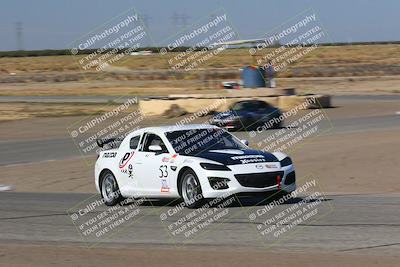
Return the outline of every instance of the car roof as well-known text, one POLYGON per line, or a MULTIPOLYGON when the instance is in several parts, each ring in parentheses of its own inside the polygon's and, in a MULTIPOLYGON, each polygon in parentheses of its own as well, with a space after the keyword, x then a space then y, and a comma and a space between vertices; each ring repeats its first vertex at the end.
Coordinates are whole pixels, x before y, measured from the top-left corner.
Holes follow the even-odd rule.
POLYGON ((243 100, 235 102, 234 104, 240 103, 253 102, 260 102, 265 103, 267 102, 260 100, 251 99, 247 100, 243 100))
POLYGON ((160 133, 164 133, 168 132, 185 130, 198 129, 205 129, 220 128, 218 127, 213 125, 203 124, 186 124, 184 125, 169 125, 150 127, 142 128, 138 130, 134 131, 134 133, 152 132, 160 134, 160 133))

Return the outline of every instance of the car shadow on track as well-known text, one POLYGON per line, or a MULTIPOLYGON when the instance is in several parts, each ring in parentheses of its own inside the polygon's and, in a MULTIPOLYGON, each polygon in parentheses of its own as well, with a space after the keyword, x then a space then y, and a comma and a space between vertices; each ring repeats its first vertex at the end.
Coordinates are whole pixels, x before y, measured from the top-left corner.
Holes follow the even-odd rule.
POLYGON ((310 199, 305 196, 303 197, 299 197, 291 198, 287 200, 280 202, 279 203, 280 197, 276 196, 272 196, 274 197, 259 197, 249 198, 237 197, 235 203, 232 204, 232 207, 239 207, 262 206, 271 204, 288 205, 302 203, 310 203, 318 201, 324 202, 326 201, 330 201, 333 199, 322 198, 316 199, 314 198, 310 199))
MULTIPOLYGON (((300 203, 311 203, 317 201, 317 200, 323 202, 327 201, 331 201, 333 199, 322 198, 314 199, 316 198, 310 199, 305 196, 299 196, 294 198, 290 198, 284 201, 278 201, 282 198, 282 194, 272 194, 274 195, 254 196, 242 196, 234 195, 227 198, 226 199, 233 197, 234 199, 231 204, 225 207, 243 207, 260 206, 267 205, 272 203, 282 205, 288 205, 300 203)), ((182 206, 183 204, 182 199, 148 199, 143 201, 140 206, 166 207, 182 206)), ((209 207, 218 207, 218 204, 224 202, 223 198, 214 205, 210 205, 209 207)), ((205 204, 209 203, 209 201, 206 201, 205 204)))

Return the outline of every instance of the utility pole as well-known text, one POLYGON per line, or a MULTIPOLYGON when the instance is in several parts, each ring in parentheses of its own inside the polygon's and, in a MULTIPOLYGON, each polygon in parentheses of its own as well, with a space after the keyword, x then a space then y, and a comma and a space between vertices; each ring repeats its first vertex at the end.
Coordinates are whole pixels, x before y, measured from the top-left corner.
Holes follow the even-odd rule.
POLYGON ((181 14, 180 18, 182 22, 182 27, 185 28, 187 27, 189 23, 188 21, 190 18, 190 17, 183 13, 184 14, 181 14))
MULTIPOLYGON (((146 29, 147 32, 149 29, 149 22, 151 19, 151 17, 146 14, 142 14, 144 15, 139 15, 140 18, 143 24, 146 29)), ((149 38, 147 37, 145 42, 144 44, 148 49, 151 45, 151 43, 149 38)))
POLYGON ((16 29, 16 36, 17 50, 19 51, 23 50, 23 26, 21 22, 19 21, 15 23, 16 29))

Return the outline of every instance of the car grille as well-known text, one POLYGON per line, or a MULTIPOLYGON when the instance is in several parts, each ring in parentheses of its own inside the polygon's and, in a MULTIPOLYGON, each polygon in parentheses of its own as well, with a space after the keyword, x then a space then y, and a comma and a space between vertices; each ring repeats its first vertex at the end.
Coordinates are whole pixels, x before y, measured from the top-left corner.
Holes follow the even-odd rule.
POLYGON ((241 174, 235 175, 235 177, 241 185, 245 187, 262 188, 277 185, 278 178, 276 177, 280 176, 280 181, 283 177, 284 171, 280 171, 278 172, 254 173, 250 174, 241 174))

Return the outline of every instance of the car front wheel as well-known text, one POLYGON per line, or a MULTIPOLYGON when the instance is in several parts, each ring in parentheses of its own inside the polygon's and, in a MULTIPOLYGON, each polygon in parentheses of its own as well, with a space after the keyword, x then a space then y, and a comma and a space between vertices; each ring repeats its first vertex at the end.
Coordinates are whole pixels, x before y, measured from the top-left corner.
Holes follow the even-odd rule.
POLYGON ((197 208, 201 206, 203 204, 204 200, 203 195, 202 197, 202 192, 200 183, 195 173, 191 170, 188 170, 184 172, 183 177, 181 181, 181 192, 183 200, 185 204, 188 208, 197 208))

